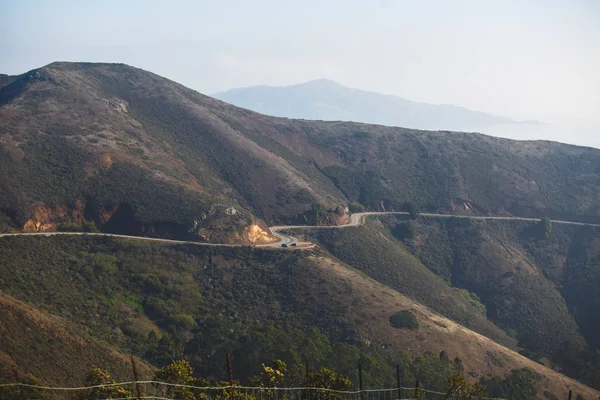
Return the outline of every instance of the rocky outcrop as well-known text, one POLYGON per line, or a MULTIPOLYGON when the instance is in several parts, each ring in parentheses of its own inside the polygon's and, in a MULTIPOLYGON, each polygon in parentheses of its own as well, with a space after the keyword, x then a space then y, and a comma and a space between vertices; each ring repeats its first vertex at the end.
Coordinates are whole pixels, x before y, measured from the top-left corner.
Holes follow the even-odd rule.
POLYGON ((58 225, 58 220, 64 219, 67 215, 66 211, 62 208, 58 208, 55 210, 45 205, 39 205, 34 211, 31 218, 23 225, 22 230, 24 232, 44 232, 57 230, 56 229, 58 225))
POLYGON ((86 222, 84 214, 85 203, 81 199, 74 202, 74 207, 68 210, 63 207, 58 207, 54 209, 44 204, 40 205, 34 209, 32 215, 20 229, 24 232, 47 232, 56 230, 64 223, 70 223, 81 226, 86 222))
POLYGON ((272 243, 277 241, 278 239, 271 235, 271 234, 265 226, 264 228, 255 223, 253 223, 246 228, 243 233, 242 236, 245 242, 253 244, 257 244, 272 243))

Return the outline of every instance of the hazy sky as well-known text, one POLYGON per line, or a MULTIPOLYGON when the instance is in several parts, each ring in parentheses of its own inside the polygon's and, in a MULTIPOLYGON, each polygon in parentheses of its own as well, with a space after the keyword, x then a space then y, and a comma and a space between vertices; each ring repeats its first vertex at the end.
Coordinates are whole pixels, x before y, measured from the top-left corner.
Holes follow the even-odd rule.
POLYGON ((56 0, 52 1, 0 0, 0 73, 17 74, 58 60, 122 62, 152 71, 207 94, 231 88, 261 84, 284 85, 325 77, 347 86, 376 91, 430 103, 448 103, 520 119, 537 119, 549 122, 569 122, 584 127, 585 135, 600 134, 600 0, 411 0, 270 1, 254 0, 188 1, 56 0))

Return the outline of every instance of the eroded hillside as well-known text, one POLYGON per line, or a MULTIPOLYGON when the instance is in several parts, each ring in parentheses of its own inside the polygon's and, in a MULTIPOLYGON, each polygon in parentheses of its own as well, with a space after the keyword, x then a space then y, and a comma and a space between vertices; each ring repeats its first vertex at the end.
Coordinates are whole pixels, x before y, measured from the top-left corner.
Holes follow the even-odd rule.
POLYGON ((0 229, 99 229, 105 231, 212 241, 239 241, 254 218, 271 223, 303 222, 318 206, 329 212, 342 209, 350 202, 358 202, 373 210, 400 209, 411 202, 428 211, 525 216, 547 216, 574 220, 599 221, 600 150, 546 142, 521 142, 495 138, 473 133, 431 132, 353 123, 292 120, 270 117, 229 105, 142 70, 120 64, 55 63, 22 75, 0 89, 0 166, 4 172, 0 178, 0 229))

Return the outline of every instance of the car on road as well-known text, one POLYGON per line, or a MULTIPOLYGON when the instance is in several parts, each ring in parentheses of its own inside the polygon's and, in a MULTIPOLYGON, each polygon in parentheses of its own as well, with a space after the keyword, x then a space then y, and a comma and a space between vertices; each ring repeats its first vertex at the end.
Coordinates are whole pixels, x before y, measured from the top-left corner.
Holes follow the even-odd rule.
POLYGON ((286 248, 288 247, 288 245, 284 243, 284 244, 281 245, 281 247, 286 248))
POLYGON ((295 243, 291 243, 290 246, 292 246, 296 247, 297 245, 297 243, 293 242, 295 243))

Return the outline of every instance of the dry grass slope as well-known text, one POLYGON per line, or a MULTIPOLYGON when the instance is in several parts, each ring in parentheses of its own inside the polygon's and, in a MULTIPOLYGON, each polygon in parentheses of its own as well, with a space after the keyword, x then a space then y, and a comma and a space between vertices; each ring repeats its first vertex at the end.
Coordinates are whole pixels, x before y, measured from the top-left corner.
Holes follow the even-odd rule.
POLYGON ((547 368, 493 341, 433 312, 426 307, 367 277, 362 273, 333 260, 322 257, 313 257, 308 265, 328 280, 329 284, 340 289, 329 291, 330 296, 336 301, 347 301, 351 297, 352 303, 348 311, 349 322, 361 332, 364 338, 383 343, 388 343, 398 350, 406 350, 413 354, 421 354, 427 350, 440 351, 445 350, 452 357, 459 356, 463 361, 466 371, 471 371, 483 376, 505 376, 513 369, 528 367, 535 371, 541 378, 538 392, 549 391, 560 395, 570 390, 587 398, 593 399, 600 396, 600 392, 590 388, 557 372, 547 368), (388 321, 390 314, 403 309, 413 310, 420 324, 417 331, 396 329, 390 326, 388 321))
MULTIPOLYGON (((111 372, 115 378, 125 381, 133 380, 129 357, 106 344, 82 334, 78 328, 63 320, 0 292, 0 360, 8 370, 14 365, 21 374, 31 374, 40 378, 47 385, 80 386, 93 367, 103 368, 111 372)), ((149 378, 153 375, 150 366, 142 362, 138 362, 139 371, 142 377, 149 378)))

